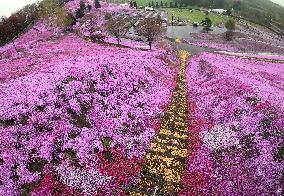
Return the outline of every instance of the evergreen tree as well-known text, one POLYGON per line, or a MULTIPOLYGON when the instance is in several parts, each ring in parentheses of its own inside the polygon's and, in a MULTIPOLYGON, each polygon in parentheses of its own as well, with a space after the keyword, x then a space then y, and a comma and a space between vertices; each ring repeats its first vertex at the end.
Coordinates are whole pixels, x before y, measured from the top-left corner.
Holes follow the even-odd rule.
POLYGON ((203 27, 204 25, 203 30, 206 31, 208 34, 208 30, 209 32, 211 25, 212 27, 212 22, 210 18, 208 17, 207 17, 202 21, 203 27))
POLYGON ((101 8, 101 6, 99 0, 95 0, 95 7, 96 9, 101 8))
POLYGON ((155 1, 152 1, 151 6, 152 7, 154 8, 155 7, 154 2, 155 1))
POLYGON ((173 8, 173 2, 170 2, 170 8, 173 8))
POLYGON ((162 2, 161 0, 160 5, 161 8, 164 7, 163 0, 162 2))
POLYGON ((137 3, 135 0, 133 3, 133 7, 135 7, 137 9, 138 8, 137 3))
POLYGON ((165 3, 165 6, 167 9, 168 5, 167 0, 165 3))
POLYGON ((156 8, 159 8, 159 4, 160 3, 156 2, 156 8))
POLYGON ((75 16, 78 20, 78 18, 82 18, 84 15, 84 11, 80 9, 77 9, 75 13, 75 16))
POLYGON ((232 12, 230 8, 226 11, 226 14, 229 16, 231 16, 232 12))
POLYGON ((133 5, 133 2, 131 0, 130 2, 130 6, 132 9, 133 5))
POLYGON ((148 2, 148 7, 151 7, 151 2, 148 2))
POLYGON ((176 2, 175 1, 174 7, 177 8, 178 7, 178 3, 176 2))

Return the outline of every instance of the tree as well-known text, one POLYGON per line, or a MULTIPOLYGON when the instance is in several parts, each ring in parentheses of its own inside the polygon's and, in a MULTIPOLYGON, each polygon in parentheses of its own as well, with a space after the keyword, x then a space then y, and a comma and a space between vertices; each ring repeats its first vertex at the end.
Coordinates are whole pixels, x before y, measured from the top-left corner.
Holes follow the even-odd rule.
POLYGON ((124 17, 119 16, 114 19, 113 18, 107 21, 106 26, 106 28, 109 34, 113 36, 117 39, 118 45, 120 45, 121 37, 123 37, 128 31, 130 29, 126 26, 127 22, 124 18, 124 17))
POLYGON ((175 1, 174 7, 177 8, 178 7, 178 3, 176 2, 175 1))
POLYGON ((26 15, 20 13, 16 13, 16 14, 11 15, 5 22, 7 26, 6 27, 10 28, 10 33, 7 38, 9 40, 11 40, 14 47, 17 53, 19 54, 15 44, 14 41, 15 38, 25 29, 26 25, 26 15))
POLYGON ((170 2, 170 8, 173 8, 173 2, 170 2))
POLYGON ((80 5, 80 9, 83 10, 87 9, 86 8, 86 5, 84 1, 80 0, 80 4, 78 5, 80 5))
POLYGON ((78 8, 75 12, 75 17, 78 19, 83 17, 85 13, 84 12, 83 10, 79 9, 78 8))
POLYGON ((208 17, 206 17, 201 23, 204 27, 203 26, 203 30, 207 32, 208 34, 208 30, 209 32, 211 25, 212 27, 212 22, 210 18, 208 17))
POLYGON ((233 39, 234 32, 235 28, 235 21, 233 19, 229 19, 225 24, 225 26, 227 30, 225 34, 225 37, 226 41, 232 41, 233 39))
POLYGON ((229 16, 231 16, 232 12, 233 11, 229 8, 228 10, 227 8, 226 14, 229 16))
POLYGON ((95 0, 95 7, 96 9, 101 8, 101 6, 99 0, 95 0))
POLYGON ((154 2, 152 0, 151 5, 151 7, 154 8, 155 6, 154 2))
POLYGON ((135 0, 133 3, 133 7, 135 7, 137 9, 138 8, 137 3, 135 0))
POLYGON ((164 6, 163 1, 160 2, 160 7, 163 8, 164 6))
POLYGON ((165 3, 165 6, 167 9, 168 5, 167 0, 165 3))
POLYGON ((239 10, 237 11, 241 10, 242 5, 241 0, 236 0, 233 2, 233 6, 234 10, 239 10))
POLYGON ((149 44, 150 48, 150 51, 152 48, 152 44, 155 38, 161 33, 162 27, 162 22, 160 18, 144 18, 138 25, 136 30, 138 34, 144 36, 147 40, 149 44))
POLYGON ((159 8, 159 4, 160 3, 156 2, 156 8, 159 8))
POLYGON ((134 7, 133 6, 133 2, 131 0, 130 2, 130 8, 134 7))

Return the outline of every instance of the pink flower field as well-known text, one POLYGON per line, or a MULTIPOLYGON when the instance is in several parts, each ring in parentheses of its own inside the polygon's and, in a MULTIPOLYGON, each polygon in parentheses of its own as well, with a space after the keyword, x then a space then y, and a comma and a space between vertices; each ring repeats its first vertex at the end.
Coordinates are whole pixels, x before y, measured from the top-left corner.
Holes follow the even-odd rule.
POLYGON ((32 29, 15 42, 20 49, 19 56, 9 44, 0 49, 5 51, 0 62, 1 74, 0 97, 0 131, 2 135, 0 145, 0 195, 17 195, 21 194, 42 195, 50 195, 56 188, 66 194, 75 193, 75 189, 80 189, 82 193, 106 195, 116 190, 119 195, 124 192, 123 187, 137 178, 146 149, 150 148, 150 142, 155 134, 159 115, 163 113, 171 95, 175 83, 176 69, 168 65, 169 62, 176 63, 169 45, 162 49, 154 51, 145 51, 94 44, 72 34, 56 37, 41 24, 36 27, 42 31, 32 29), (36 186, 40 178, 42 182, 36 186))
POLYGON ((187 66, 187 79, 189 107, 189 119, 191 123, 189 127, 189 149, 192 153, 187 161, 187 170, 183 182, 185 187, 182 191, 182 195, 281 195, 283 191, 283 135, 284 120, 283 111, 283 85, 284 79, 283 64, 259 62, 209 53, 204 53, 192 58, 187 66))
POLYGON ((152 14, 158 17, 163 12, 139 10, 126 4, 118 4, 101 1, 101 8, 95 9, 95 1, 84 0, 86 5, 90 5, 83 17, 77 17, 80 0, 74 0, 62 5, 63 11, 68 11, 71 18, 75 18, 74 24, 65 28, 48 23, 46 19, 39 19, 13 40, 0 47, 0 196, 95 196, 130 195, 231 196, 270 195, 281 196, 284 192, 284 65, 283 48, 280 40, 274 42, 255 40, 240 36, 234 41, 229 42, 221 41, 221 36, 208 33, 196 33, 191 40, 171 42, 165 37, 161 22, 150 23, 161 31, 152 40, 134 29, 134 24, 152 14), (133 12, 137 15, 127 20, 123 27, 133 27, 133 32, 120 37, 120 42, 116 34, 110 32, 107 22, 111 17, 126 18, 133 12), (197 48, 198 52, 179 50, 179 44, 195 45, 212 49, 197 48), (153 47, 148 47, 153 40, 153 47))

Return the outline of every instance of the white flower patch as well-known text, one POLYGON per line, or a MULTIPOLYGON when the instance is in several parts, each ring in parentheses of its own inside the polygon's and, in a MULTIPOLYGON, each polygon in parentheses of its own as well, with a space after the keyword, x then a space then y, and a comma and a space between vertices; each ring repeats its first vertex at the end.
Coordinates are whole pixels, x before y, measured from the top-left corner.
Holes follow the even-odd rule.
POLYGON ((232 130, 228 127, 226 127, 223 125, 215 125, 211 130, 200 133, 200 136, 207 147, 212 150, 223 149, 232 146, 237 146, 239 145, 239 141, 237 135, 237 133, 232 130))
POLYGON ((111 179, 111 177, 105 176, 100 174, 97 170, 93 169, 87 170, 76 169, 68 168, 62 165, 58 167, 57 166, 56 171, 59 177, 60 182, 61 182, 69 186, 74 187, 81 189, 84 193, 96 193, 97 187, 99 187, 108 184, 111 179))

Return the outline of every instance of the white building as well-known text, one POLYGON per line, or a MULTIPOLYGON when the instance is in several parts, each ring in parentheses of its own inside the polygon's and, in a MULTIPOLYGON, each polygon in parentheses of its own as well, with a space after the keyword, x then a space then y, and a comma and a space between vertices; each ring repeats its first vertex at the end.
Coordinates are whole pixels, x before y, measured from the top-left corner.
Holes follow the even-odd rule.
POLYGON ((146 11, 153 11, 155 10, 151 7, 147 7, 146 5, 145 10, 146 11))
POLYGON ((225 14, 227 11, 228 10, 222 9, 212 9, 211 12, 219 14, 225 14))

